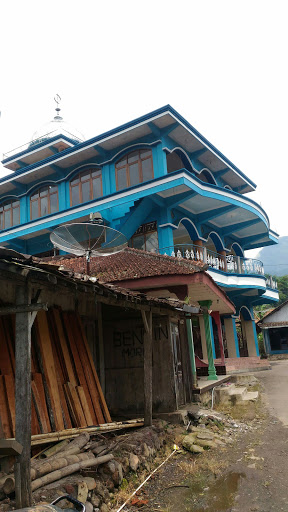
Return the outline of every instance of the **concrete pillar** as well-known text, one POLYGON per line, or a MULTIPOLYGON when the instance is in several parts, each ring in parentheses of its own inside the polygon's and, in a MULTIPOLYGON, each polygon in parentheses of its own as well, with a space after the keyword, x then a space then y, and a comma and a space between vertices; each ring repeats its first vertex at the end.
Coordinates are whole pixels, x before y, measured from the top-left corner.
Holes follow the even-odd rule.
POLYGON ((225 250, 221 250, 220 252, 219 250, 219 254, 221 257, 220 259, 222 260, 224 264, 224 268, 222 269, 220 266, 219 269, 224 271, 227 272, 227 267, 226 252, 225 250))
POLYGON ((203 311, 204 324, 205 330, 206 342, 208 361, 208 380, 218 380, 214 363, 212 343, 211 326, 208 310, 210 307, 212 302, 208 300, 209 301, 199 301, 199 305, 200 305, 203 311))
POLYGON ((189 353, 191 366, 192 376, 192 382, 193 388, 197 388, 197 375, 195 359, 194 345, 193 338, 193 332, 191 316, 189 319, 187 316, 186 321, 187 337, 188 341, 189 353))
POLYGON ((217 327, 217 330, 219 342, 220 352, 221 362, 224 366, 225 360, 224 351, 224 347, 223 340, 221 322, 220 315, 218 311, 213 311, 211 314, 211 315, 214 319, 217 327))
POLYGON ((205 331, 204 320, 203 316, 200 316, 199 318, 199 322, 201 341, 202 349, 203 359, 207 360, 208 359, 207 355, 206 340, 205 331))
POLYGON ((228 358, 233 358, 240 357, 240 355, 238 341, 236 328, 235 317, 230 316, 232 317, 224 318, 224 321, 225 331, 226 337, 228 354, 228 358))
POLYGON ((252 357, 259 356, 259 352, 257 336, 255 324, 255 320, 243 320, 246 335, 248 354, 248 356, 252 357))
POLYGON ((157 222, 158 240, 159 250, 160 254, 166 254, 171 257, 171 253, 174 249, 174 245, 173 232, 174 230, 171 219, 171 210, 162 208, 161 212, 160 217, 157 222))
POLYGON ((271 347, 270 340, 269 329, 264 329, 262 330, 263 336, 263 338, 265 350, 267 355, 271 354, 271 347))

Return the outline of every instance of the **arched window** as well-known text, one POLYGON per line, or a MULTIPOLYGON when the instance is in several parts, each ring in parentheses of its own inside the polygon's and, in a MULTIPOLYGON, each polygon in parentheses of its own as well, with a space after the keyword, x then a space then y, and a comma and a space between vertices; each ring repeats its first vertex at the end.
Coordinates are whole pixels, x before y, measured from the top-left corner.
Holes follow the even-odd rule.
POLYGON ((173 152, 168 154, 166 158, 167 162, 167 173, 170 173, 180 169, 186 168, 186 166, 183 160, 180 155, 178 155, 175 151, 173 152))
POLYGON ((149 149, 140 149, 132 152, 126 155, 117 162, 115 166, 116 172, 116 185, 117 191, 149 180, 153 178, 153 168, 152 151, 149 149))
POLYGON ((71 180, 70 185, 70 202, 71 206, 78 205, 76 204, 84 203, 102 196, 102 169, 93 167, 79 173, 71 180))
POLYGON ((1 230, 10 228, 11 227, 20 224, 20 201, 16 200, 17 201, 10 201, 12 200, 4 202, 0 206, 0 228, 1 230))
POLYGON ((215 185, 216 183, 214 176, 212 175, 210 171, 204 169, 204 170, 200 171, 202 172, 198 175, 198 178, 202 181, 206 183, 209 183, 215 185))
POLYGON ((42 187, 33 193, 30 198, 30 216, 31 220, 33 220, 56 212, 59 210, 58 203, 58 190, 57 186, 51 185, 42 187))

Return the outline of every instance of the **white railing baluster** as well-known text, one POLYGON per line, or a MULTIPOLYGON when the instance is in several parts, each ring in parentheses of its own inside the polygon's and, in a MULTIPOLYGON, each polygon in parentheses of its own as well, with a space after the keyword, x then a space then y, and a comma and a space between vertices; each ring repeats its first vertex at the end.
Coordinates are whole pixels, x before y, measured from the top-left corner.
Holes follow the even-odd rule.
MULTIPOLYGON (((179 261, 184 258, 187 260, 201 261, 216 269, 227 273, 256 274, 263 276, 265 275, 263 264, 261 261, 249 258, 245 258, 231 254, 226 255, 226 260, 224 260, 222 255, 209 250, 204 246, 190 245, 177 245, 173 248, 168 248, 168 255, 171 249, 171 257, 177 257, 179 261)), ((277 288, 277 283, 271 281, 269 287, 277 288)), ((164 255, 167 255, 166 251, 164 255)))

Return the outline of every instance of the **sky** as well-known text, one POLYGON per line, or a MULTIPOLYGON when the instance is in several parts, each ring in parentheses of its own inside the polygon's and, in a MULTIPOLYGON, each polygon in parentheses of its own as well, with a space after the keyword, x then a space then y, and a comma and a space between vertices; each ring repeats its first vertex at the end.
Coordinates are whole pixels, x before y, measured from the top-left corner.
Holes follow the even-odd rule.
MULTIPOLYGON (((256 191, 248 195, 265 209, 270 219, 270 227, 282 236, 288 235, 288 226, 285 213, 288 184, 286 149, 288 111, 287 94, 288 89, 287 56, 288 39, 287 22, 288 3, 284 0, 177 0, 115 1, 67 0, 42 2, 32 0, 0 2, 0 63, 0 155, 29 141, 36 130, 54 117, 54 96, 58 93, 61 97, 62 116, 88 138, 94 136, 169 103, 258 186, 256 191)), ((6 172, 0 164, 0 177, 6 172)))

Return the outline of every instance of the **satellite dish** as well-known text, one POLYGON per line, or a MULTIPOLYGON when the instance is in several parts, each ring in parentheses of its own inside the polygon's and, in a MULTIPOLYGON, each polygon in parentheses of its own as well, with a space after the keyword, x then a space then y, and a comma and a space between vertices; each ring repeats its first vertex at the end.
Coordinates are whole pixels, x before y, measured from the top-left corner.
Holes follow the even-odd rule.
POLYGON ((128 244, 127 238, 120 232, 114 229, 99 223, 73 223, 60 226, 53 231, 50 235, 50 240, 55 247, 78 256, 86 256, 87 264, 87 273, 89 273, 89 264, 91 256, 107 256, 122 251, 128 244))

